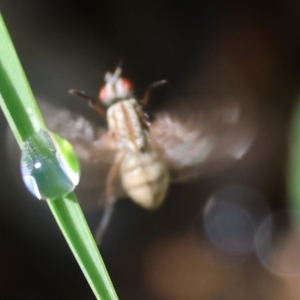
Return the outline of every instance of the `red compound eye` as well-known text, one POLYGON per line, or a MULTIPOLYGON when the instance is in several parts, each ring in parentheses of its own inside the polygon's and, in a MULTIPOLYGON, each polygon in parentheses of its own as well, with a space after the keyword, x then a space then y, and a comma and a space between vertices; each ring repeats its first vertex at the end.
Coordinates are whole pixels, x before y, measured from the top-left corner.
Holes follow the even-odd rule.
POLYGON ((113 82, 109 82, 104 85, 101 89, 99 93, 99 99, 106 105, 110 105, 117 100, 129 97, 132 94, 133 86, 130 80, 120 78, 113 82))
POLYGON ((103 102, 105 102, 107 98, 107 89, 106 85, 102 88, 101 89, 99 95, 99 99, 103 102))
POLYGON ((127 91, 130 92, 133 90, 133 86, 132 82, 128 79, 122 79, 122 87, 123 91, 127 91))

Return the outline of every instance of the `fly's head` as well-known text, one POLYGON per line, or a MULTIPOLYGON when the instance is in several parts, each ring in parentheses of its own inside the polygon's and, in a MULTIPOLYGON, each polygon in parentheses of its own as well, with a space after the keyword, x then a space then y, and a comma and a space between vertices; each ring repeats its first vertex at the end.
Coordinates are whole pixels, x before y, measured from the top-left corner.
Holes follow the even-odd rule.
POLYGON ((107 107, 121 100, 127 99, 133 96, 133 85, 131 81, 127 79, 121 77, 121 71, 122 73, 121 67, 117 67, 114 73, 107 72, 104 79, 105 79, 105 84, 101 89, 99 93, 99 98, 102 103, 107 107))

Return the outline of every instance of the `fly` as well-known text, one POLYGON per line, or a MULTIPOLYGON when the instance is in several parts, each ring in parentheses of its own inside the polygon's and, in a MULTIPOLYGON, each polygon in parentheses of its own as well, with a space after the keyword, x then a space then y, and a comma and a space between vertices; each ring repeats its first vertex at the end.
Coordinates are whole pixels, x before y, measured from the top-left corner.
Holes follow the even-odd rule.
POLYGON ((98 101, 77 90, 70 90, 69 92, 83 97, 87 99, 98 114, 107 119, 108 127, 108 134, 111 150, 115 152, 115 157, 112 165, 108 173, 106 183, 105 210, 100 225, 96 231, 95 238, 99 244, 111 217, 117 197, 114 186, 118 177, 120 177, 123 189, 127 195, 137 204, 146 209, 153 210, 158 208, 162 203, 166 195, 168 188, 170 179, 168 167, 163 155, 162 150, 151 136, 150 131, 150 127, 144 109, 148 102, 151 89, 157 86, 164 84, 165 80, 152 84, 148 89, 144 97, 141 101, 137 101, 133 95, 133 90, 132 83, 127 79, 121 77, 122 67, 118 66, 113 74, 108 72, 105 76, 105 85, 101 88, 98 101))

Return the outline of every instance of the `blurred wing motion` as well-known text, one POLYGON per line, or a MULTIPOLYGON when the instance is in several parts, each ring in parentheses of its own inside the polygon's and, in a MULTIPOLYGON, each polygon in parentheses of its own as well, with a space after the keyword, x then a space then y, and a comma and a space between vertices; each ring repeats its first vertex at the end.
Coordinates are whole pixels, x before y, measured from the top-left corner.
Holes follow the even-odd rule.
MULTIPOLYGON (((194 109, 186 105, 185 107, 176 107, 175 109, 160 113, 156 117, 155 121, 151 126, 151 132, 154 138, 163 150, 164 148, 165 158, 168 162, 170 167, 171 177, 174 181, 185 181, 200 175, 214 172, 224 168, 233 162, 240 159, 246 154, 254 139, 256 131, 253 119, 248 118, 247 114, 242 111, 238 103, 234 102, 226 103, 219 103, 218 106, 207 106, 194 109)), ((186 103, 183 99, 180 103, 186 103)))
MULTIPOLYGON (((64 108, 59 108, 50 103, 43 101, 39 101, 39 105, 42 111, 43 115, 50 130, 60 135, 71 142, 80 161, 81 171, 81 177, 80 182, 76 190, 76 194, 79 200, 83 199, 81 203, 86 211, 96 208, 94 207, 104 202, 106 181, 110 167, 114 160, 115 155, 114 144, 107 131, 104 127, 95 124, 84 117, 75 114, 64 108)), ((116 192, 119 197, 123 196, 124 192, 119 181, 117 183, 116 192)))
POLYGON ((72 113, 68 110, 63 108, 59 108, 45 101, 39 101, 39 105, 41 109, 49 129, 56 132, 60 135, 67 139, 72 143, 79 158, 84 161, 88 161, 94 163, 100 160, 111 163, 113 159, 114 153, 112 153, 114 146, 110 144, 109 138, 107 134, 107 130, 98 125, 98 126, 89 121, 85 118, 72 113))

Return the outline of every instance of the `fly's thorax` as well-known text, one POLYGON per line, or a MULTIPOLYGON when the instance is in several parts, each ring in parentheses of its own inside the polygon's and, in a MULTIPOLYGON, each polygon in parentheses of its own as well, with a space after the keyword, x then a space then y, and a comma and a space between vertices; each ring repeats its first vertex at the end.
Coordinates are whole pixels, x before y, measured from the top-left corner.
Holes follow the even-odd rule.
POLYGON ((147 209, 156 209, 161 205, 166 195, 169 184, 169 172, 165 161, 161 158, 160 153, 153 151, 137 152, 126 152, 124 155, 120 171, 121 179, 123 186, 129 197, 137 204, 147 209))
POLYGON ((143 113, 142 109, 137 101, 133 98, 129 99, 123 100, 116 103, 110 106, 107 112, 107 117, 109 130, 114 134, 115 138, 120 149, 127 149, 134 152, 143 150, 147 144, 148 133, 148 129, 145 122, 143 113))

